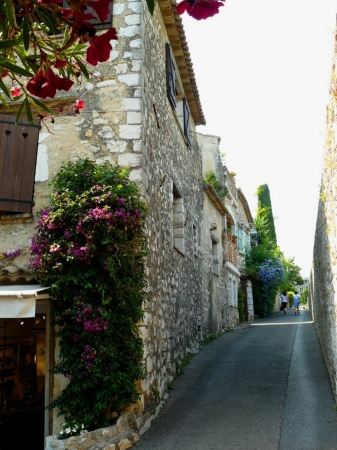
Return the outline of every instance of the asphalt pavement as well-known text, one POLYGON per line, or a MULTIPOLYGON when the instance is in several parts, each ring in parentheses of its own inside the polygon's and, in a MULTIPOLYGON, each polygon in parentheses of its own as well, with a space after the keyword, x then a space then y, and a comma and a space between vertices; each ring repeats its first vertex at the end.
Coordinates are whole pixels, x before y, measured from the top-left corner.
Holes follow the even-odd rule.
POLYGON ((335 401, 320 347, 309 311, 302 311, 299 316, 290 311, 285 315, 277 311, 271 318, 255 320, 251 325, 244 324, 203 347, 185 368, 185 372, 173 382, 174 387, 163 409, 136 446, 136 450, 319 450, 337 450, 337 412, 334 408, 335 401))

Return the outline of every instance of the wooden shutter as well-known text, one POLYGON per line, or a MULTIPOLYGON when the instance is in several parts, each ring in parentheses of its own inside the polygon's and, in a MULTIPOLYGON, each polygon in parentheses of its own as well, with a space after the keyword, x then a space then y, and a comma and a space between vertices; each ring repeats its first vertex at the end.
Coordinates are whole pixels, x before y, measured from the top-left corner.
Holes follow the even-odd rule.
MULTIPOLYGON (((112 12, 113 2, 111 1, 109 5, 110 12, 109 17, 105 20, 107 21, 101 22, 100 18, 90 20, 89 22, 94 25, 96 29, 105 29, 112 28, 112 12)), ((89 7, 87 7, 85 12, 88 13, 92 13, 97 18, 97 14, 93 8, 89 7)), ((63 8, 69 8, 69 5, 66 0, 63 0, 63 8)))
POLYGON ((170 45, 166 43, 166 75, 167 95, 173 109, 177 108, 176 107, 176 72, 175 65, 170 45))
POLYGON ((33 203, 34 186, 37 152, 39 131, 40 127, 38 123, 33 126, 24 120, 15 126, 15 116, 7 114, 0 114, 0 212, 15 213, 31 213, 33 203))
POLYGON ((190 111, 188 103, 185 97, 183 99, 183 115, 184 131, 184 135, 186 143, 190 148, 191 146, 191 130, 189 121, 190 115, 190 111))

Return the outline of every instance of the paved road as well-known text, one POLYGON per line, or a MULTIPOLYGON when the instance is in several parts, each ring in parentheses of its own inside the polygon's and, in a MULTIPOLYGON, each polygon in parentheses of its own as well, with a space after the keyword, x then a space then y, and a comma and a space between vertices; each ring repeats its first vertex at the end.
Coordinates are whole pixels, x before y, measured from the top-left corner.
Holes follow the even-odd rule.
POLYGON ((335 402, 320 348, 309 312, 302 310, 300 316, 295 316, 293 311, 288 311, 287 315, 277 312, 271 318, 256 320, 252 325, 240 327, 207 345, 191 360, 184 373, 174 381, 174 386, 166 405, 136 446, 136 450, 323 450, 337 450, 337 413, 334 409, 335 402))

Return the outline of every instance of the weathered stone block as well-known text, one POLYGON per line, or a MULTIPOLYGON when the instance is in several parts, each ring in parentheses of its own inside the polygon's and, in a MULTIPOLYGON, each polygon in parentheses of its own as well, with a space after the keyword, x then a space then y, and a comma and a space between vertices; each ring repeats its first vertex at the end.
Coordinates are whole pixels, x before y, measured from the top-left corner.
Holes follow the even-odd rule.
POLYGON ((130 14, 132 15, 127 15, 125 18, 125 23, 128 25, 139 25, 141 22, 141 16, 138 14, 130 14))
POLYGON ((135 86, 139 85, 140 81, 140 75, 137 73, 131 73, 129 74, 119 75, 118 78, 119 81, 128 85, 129 86, 135 86))
POLYGON ((133 25, 124 28, 120 28, 119 31, 119 37, 133 37, 138 35, 141 34, 141 29, 139 25, 133 25))
POLYGON ((122 100, 122 109, 126 110, 127 111, 140 111, 141 109, 141 100, 138 98, 125 98, 123 99, 122 100))
POLYGON ((120 138, 131 139, 139 139, 141 136, 141 132, 142 130, 140 125, 120 125, 119 130, 119 132, 120 138))

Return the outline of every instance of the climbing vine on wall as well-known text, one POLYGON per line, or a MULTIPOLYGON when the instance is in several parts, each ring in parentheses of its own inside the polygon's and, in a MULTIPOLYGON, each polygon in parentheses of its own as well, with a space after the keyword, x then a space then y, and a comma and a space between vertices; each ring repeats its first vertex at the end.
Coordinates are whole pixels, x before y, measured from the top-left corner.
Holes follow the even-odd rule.
POLYGON ((136 401, 138 397, 136 381, 143 377, 142 354, 142 341, 138 333, 138 324, 143 315, 142 305, 145 295, 144 268, 144 258, 146 254, 146 241, 144 231, 146 208, 140 197, 136 184, 128 179, 126 170, 108 164, 96 165, 88 160, 82 160, 76 163, 65 164, 52 182, 53 192, 49 197, 51 205, 40 212, 40 218, 32 244, 32 265, 39 281, 46 286, 50 286, 53 293, 59 300, 55 313, 55 321, 60 339, 60 350, 59 361, 53 370, 54 374, 64 374, 69 380, 69 384, 48 408, 57 408, 65 418, 65 425, 77 422, 89 430, 110 424, 112 417, 126 405, 136 401))

